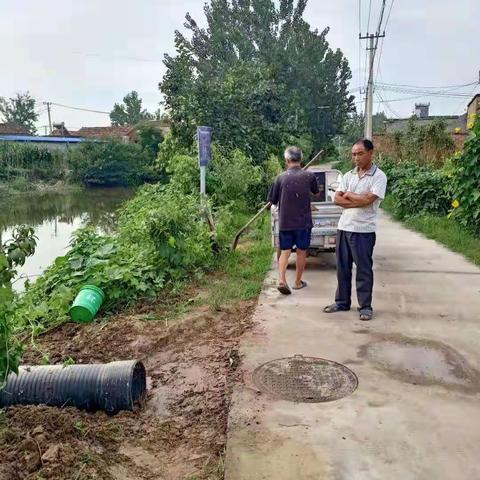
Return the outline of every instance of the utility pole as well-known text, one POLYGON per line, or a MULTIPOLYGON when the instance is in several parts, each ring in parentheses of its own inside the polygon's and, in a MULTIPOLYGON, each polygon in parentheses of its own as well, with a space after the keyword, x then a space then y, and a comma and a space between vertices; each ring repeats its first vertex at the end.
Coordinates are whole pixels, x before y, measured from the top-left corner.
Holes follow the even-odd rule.
POLYGON ((48 115, 49 127, 49 132, 51 135, 52 131, 51 113, 50 107, 51 103, 51 102, 43 102, 43 104, 47 106, 48 115))
POLYGON ((373 136, 373 96, 374 84, 373 80, 374 60, 379 38, 385 37, 385 33, 381 34, 368 34, 365 36, 359 36, 360 39, 369 39, 369 46, 366 48, 369 52, 369 74, 366 93, 365 116, 365 125, 364 134, 365 138, 372 140, 373 136))

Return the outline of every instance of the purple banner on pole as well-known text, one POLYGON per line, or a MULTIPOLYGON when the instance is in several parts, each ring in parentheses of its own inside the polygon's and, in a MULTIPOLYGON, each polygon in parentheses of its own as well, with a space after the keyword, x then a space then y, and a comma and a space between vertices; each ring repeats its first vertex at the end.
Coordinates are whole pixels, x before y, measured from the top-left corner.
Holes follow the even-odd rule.
POLYGON ((212 154, 211 150, 212 128, 207 126, 197 126, 198 147, 199 165, 202 166, 206 166, 210 163, 212 154))

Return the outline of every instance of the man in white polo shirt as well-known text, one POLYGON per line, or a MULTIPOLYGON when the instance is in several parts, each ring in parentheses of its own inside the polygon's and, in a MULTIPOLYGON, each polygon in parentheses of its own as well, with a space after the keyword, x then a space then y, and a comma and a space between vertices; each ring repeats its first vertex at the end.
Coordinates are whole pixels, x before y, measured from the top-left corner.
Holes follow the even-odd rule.
POLYGON ((338 225, 336 249, 337 263, 337 276, 338 284, 334 304, 325 307, 324 312, 329 313, 350 310, 351 302, 352 267, 354 261, 357 269, 356 278, 356 286, 360 320, 371 320, 373 315, 372 302, 373 278, 373 251, 376 239, 376 219, 379 206, 385 195, 387 180, 385 173, 373 163, 374 144, 368 139, 361 139, 352 146, 352 159, 356 167, 344 175, 335 195, 335 203, 344 209, 338 225))

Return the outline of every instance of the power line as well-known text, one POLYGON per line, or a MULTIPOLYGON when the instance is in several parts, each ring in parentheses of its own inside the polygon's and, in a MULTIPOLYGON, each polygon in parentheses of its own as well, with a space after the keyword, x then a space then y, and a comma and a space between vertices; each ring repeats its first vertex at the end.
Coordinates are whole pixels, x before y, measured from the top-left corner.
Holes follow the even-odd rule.
POLYGON ((380 103, 383 103, 387 108, 390 111, 391 115, 392 113, 395 117, 400 118, 402 117, 389 105, 389 101, 385 101, 379 92, 375 92, 380 101, 380 103))
MULTIPOLYGON (((462 102, 462 103, 458 105, 458 107, 454 109, 455 114, 458 114, 461 109, 462 111, 464 107, 465 109, 465 103, 462 102)), ((473 89, 470 94, 470 97, 473 97, 475 90, 476 90, 479 83, 477 82, 473 88, 473 89)))
MULTIPOLYGON (((364 70, 364 83, 363 81, 364 86, 364 88, 367 82, 367 72, 368 64, 367 60, 368 56, 368 51, 366 48, 365 53, 365 58, 364 65, 365 63, 364 70)), ((370 22, 371 14, 372 0, 369 0, 368 18, 367 23, 366 33, 368 34, 370 22)), ((361 31, 360 29, 359 36, 359 40, 361 40, 361 31)))
POLYGON ((84 111, 94 113, 105 114, 109 115, 111 113, 110 112, 84 108, 78 107, 69 106, 62 104, 52 102, 48 102, 52 105, 53 105, 64 108, 75 110, 84 111))
POLYGON ((394 3, 395 0, 392 0, 391 3, 389 11, 387 17, 384 29, 386 30, 386 28, 388 24, 393 7, 394 3))
MULTIPOLYGON (((380 63, 383 51, 384 39, 383 37, 381 43, 380 48, 377 65, 377 70, 375 78, 375 83, 377 79, 380 66, 380 63)), ((394 3, 395 0, 391 0, 391 2, 388 14, 387 13, 387 18, 385 23, 384 30, 385 31, 387 27, 392 11, 394 3)))
POLYGON ((434 91, 415 89, 410 89, 399 87, 395 87, 378 83, 377 88, 381 90, 407 94, 415 94, 433 97, 467 98, 471 96, 470 94, 466 93, 454 93, 448 90, 444 91, 434 91))
MULTIPOLYGON (((386 0, 383 0, 382 2, 382 6, 378 24, 376 32, 378 36, 380 33, 381 27, 382 21, 383 23, 383 18, 386 4, 386 0)), ((378 37, 377 39, 377 45, 378 43, 378 37)))
POLYGON ((358 80, 359 90, 361 89, 360 85, 362 85, 361 73, 362 69, 361 58, 361 38, 360 40, 361 32, 361 0, 359 0, 358 3, 358 23, 359 29, 358 50, 358 59, 359 63, 358 70, 358 80))
POLYGON ((454 85, 440 86, 423 86, 403 84, 396 84, 384 82, 381 82, 382 85, 385 85, 395 87, 402 87, 422 89, 440 89, 438 90, 447 89, 454 89, 458 88, 458 89, 471 86, 476 85, 480 82, 475 81, 465 84, 454 85))
POLYGON ((369 8, 368 17, 367 26, 367 30, 366 30, 368 34, 369 28, 369 27, 371 15, 372 0, 369 0, 369 8))
POLYGON ((373 95, 374 81, 373 77, 374 73, 374 66, 375 54, 378 47, 378 43, 379 39, 385 37, 385 32, 380 33, 386 5, 386 0, 382 0, 382 5, 378 23, 375 34, 370 33, 368 32, 369 28, 371 9, 371 0, 370 0, 369 11, 369 15, 367 27, 367 31, 365 37, 360 34, 359 39, 368 39, 369 63, 369 69, 368 80, 365 103, 365 138, 371 139, 373 134, 373 128, 372 130, 373 123, 372 119, 373 115, 373 95))

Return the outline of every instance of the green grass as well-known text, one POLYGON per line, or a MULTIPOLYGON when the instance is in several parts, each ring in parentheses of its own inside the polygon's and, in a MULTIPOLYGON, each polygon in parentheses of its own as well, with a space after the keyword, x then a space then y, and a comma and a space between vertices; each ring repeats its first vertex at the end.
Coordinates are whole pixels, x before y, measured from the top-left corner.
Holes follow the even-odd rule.
POLYGON ((221 261, 219 267, 221 274, 218 280, 209 286, 209 301, 213 304, 223 304, 238 300, 247 300, 257 297, 261 290, 265 276, 271 265, 273 251, 270 238, 270 221, 266 213, 251 230, 247 233, 235 252, 225 255, 221 261))
POLYGON ((393 197, 389 195, 382 204, 382 208, 388 212, 396 219, 401 221, 409 228, 423 234, 428 238, 433 239, 444 245, 453 251, 463 255, 477 265, 480 265, 480 238, 474 235, 453 220, 446 217, 426 214, 404 218, 399 218, 395 210, 393 197))
MULTIPOLYGON (((254 299, 260 294, 265 277, 271 265, 273 250, 271 244, 270 221, 269 214, 265 213, 243 236, 235 252, 224 252, 218 260, 217 264, 212 272, 200 275, 194 282, 195 296, 189 298, 188 281, 179 289, 178 295, 173 297, 170 302, 164 303, 163 308, 155 313, 149 313, 144 316, 145 320, 161 320, 168 324, 196 308, 206 305, 213 311, 218 311, 237 302, 254 299)), ((237 230, 251 218, 252 214, 246 214, 240 213, 236 219, 238 224, 232 232, 237 230)), ((231 233, 232 240, 235 233, 231 233)))

